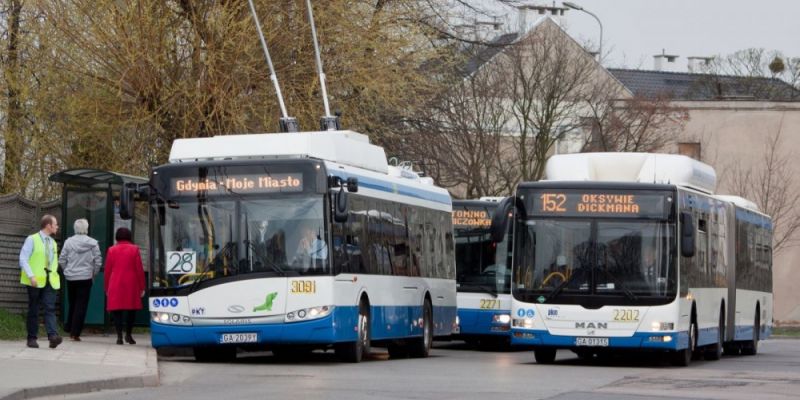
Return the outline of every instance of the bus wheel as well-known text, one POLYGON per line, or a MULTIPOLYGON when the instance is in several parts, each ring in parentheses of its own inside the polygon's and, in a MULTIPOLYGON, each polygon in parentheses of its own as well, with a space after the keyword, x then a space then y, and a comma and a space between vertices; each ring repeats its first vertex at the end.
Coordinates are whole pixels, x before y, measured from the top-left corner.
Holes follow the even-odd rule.
POLYGON ((672 358, 672 364, 676 366, 680 366, 684 367, 690 365, 696 346, 696 341, 697 331, 696 324, 693 319, 690 325, 688 334, 689 335, 687 348, 680 350, 675 351, 671 354, 672 358))
POLYGON ((760 319, 759 310, 757 309, 754 323, 753 332, 753 337, 751 341, 747 341, 742 345, 741 352, 742 355, 756 355, 758 350, 758 343, 760 336, 760 319))
POLYGON ((193 350, 196 361, 201 362, 233 362, 236 358, 236 347, 228 346, 215 346, 213 347, 194 347, 193 350))
POLYGON ((539 348, 534 350, 534 358, 538 364, 550 364, 554 363, 556 357, 557 349, 553 348, 539 348))
POLYGON ((408 342, 408 352, 410 357, 415 358, 425 358, 429 355, 433 340, 433 332, 432 309, 430 300, 426 298, 423 307, 423 337, 410 339, 408 342))
POLYGON ((363 298, 359 304, 359 311, 357 325, 357 340, 353 342, 340 343, 335 346, 335 353, 342 361, 356 363, 360 362, 365 354, 369 354, 370 350, 370 322, 369 305, 363 298))
POLYGON ((722 357, 724 338, 724 316, 721 314, 720 318, 718 334, 718 339, 716 343, 708 346, 705 351, 704 358, 707 360, 718 360, 722 357))

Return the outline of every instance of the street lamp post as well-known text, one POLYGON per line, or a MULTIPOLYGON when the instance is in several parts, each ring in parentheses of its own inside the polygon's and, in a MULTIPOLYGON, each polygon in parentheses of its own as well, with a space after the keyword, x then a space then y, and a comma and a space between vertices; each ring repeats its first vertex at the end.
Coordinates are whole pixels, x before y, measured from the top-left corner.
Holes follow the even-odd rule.
POLYGON ((564 1, 566 2, 561 3, 566 7, 579 11, 582 11, 590 15, 595 18, 599 25, 600 29, 600 36, 598 54, 598 61, 602 63, 602 54, 603 32, 603 27, 601 22, 599 18, 593 13, 587 10, 581 6, 574 3, 564 1))

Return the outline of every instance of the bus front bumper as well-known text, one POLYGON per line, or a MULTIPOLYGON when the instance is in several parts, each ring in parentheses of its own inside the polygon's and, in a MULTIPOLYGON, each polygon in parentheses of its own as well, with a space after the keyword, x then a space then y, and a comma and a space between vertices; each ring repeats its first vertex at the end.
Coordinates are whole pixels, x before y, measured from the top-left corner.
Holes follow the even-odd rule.
POLYGON ((237 344, 243 345, 264 344, 330 344, 343 341, 355 340, 352 324, 349 330, 345 329, 346 323, 341 323, 337 315, 330 315, 319 319, 301 322, 262 324, 233 325, 191 326, 168 325, 151 321, 151 341, 154 348, 169 346, 179 347, 190 346, 202 346, 223 344, 223 334, 255 334, 255 340, 237 344))
POLYGON ((608 339, 606 344, 601 347, 616 348, 667 350, 675 350, 686 348, 688 341, 688 334, 677 332, 637 332, 629 337, 606 337, 600 336, 588 338, 584 337, 565 335, 554 335, 545 330, 512 329, 511 336, 511 344, 515 346, 543 346, 561 348, 578 348, 583 346, 578 342, 585 342, 581 339, 608 339))

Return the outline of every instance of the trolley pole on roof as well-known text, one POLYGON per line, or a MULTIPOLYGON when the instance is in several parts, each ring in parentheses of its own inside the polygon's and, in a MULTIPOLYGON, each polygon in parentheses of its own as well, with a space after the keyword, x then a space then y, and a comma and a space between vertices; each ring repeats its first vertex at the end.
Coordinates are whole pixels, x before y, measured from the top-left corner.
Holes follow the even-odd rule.
POLYGON ((281 132, 297 132, 299 127, 297 119, 288 115, 277 77, 263 34, 260 22, 257 15, 255 7, 252 0, 248 0, 249 4, 259 37, 266 59, 270 72, 270 79, 272 80, 278 100, 282 115, 280 119, 280 128, 281 132))
POLYGON ((315 52, 316 63, 319 76, 324 107, 325 115, 320 120, 321 130, 338 130, 340 127, 338 116, 332 116, 330 112, 325 80, 325 75, 323 71, 322 64, 313 15, 311 0, 306 0, 309 20, 315 52))

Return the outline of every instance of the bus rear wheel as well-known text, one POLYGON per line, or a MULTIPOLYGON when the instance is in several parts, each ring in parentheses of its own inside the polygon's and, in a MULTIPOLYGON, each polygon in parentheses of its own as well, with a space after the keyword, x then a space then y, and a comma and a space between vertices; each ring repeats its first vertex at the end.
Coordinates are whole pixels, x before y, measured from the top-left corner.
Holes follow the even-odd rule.
POLYGON ((752 340, 744 343, 741 348, 741 355, 756 355, 758 351, 758 344, 760 337, 760 317, 758 309, 756 311, 756 316, 754 321, 753 332, 753 336, 752 340))
POLYGON ((556 357, 557 349, 553 348, 538 348, 534 350, 534 358, 538 364, 550 364, 554 363, 556 357))
POLYGON ((718 338, 716 343, 708 346, 705 350, 704 358, 707 360, 713 360, 711 361, 719 360, 721 357, 723 352, 724 336, 725 323, 724 322, 724 315, 721 313, 720 318, 718 332, 718 338))
POLYGON ((408 342, 408 352, 410 357, 415 358, 424 358, 428 357, 432 346, 433 338, 432 306, 430 300, 426 297, 423 307, 423 321, 422 323, 423 333, 422 337, 410 339, 408 342))
POLYGON ((357 363, 361 361, 365 354, 369 354, 371 345, 370 324, 370 315, 368 303, 363 298, 359 304, 359 311, 357 323, 357 339, 353 342, 340 343, 335 346, 335 353, 338 358, 346 362, 357 363))

